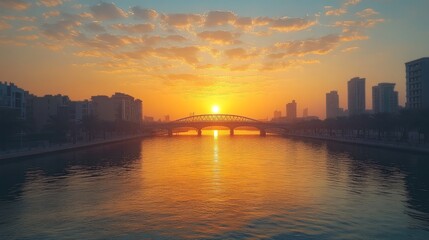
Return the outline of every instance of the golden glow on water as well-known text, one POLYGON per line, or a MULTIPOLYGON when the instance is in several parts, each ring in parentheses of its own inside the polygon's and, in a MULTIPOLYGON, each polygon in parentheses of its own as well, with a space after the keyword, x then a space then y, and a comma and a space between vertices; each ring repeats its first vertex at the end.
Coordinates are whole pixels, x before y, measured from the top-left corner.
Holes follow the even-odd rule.
MULTIPOLYGON (((48 232, 53 235, 43 235, 43 239, 61 239, 65 236, 75 239, 104 239, 109 238, 142 239, 294 239, 299 234, 299 239, 359 239, 362 235, 371 239, 412 238, 409 232, 419 225, 406 213, 421 214, 417 208, 409 209, 411 194, 417 189, 407 189, 427 180, 406 175, 412 168, 425 169, 418 159, 410 155, 376 151, 372 148, 357 148, 353 145, 346 147, 315 142, 297 141, 274 136, 262 137, 255 135, 229 136, 229 130, 205 130, 202 136, 192 135, 150 138, 139 141, 108 145, 92 149, 37 158, 32 162, 20 162, 0 169, 0 176, 7 176, 13 187, 4 187, 0 195, 0 215, 4 217, 0 230, 9 239, 33 239, 42 237, 34 233, 48 232), (9 193, 15 197, 5 201, 4 194, 9 193), (405 159, 413 159, 412 165, 407 166, 405 159), (47 231, 54 228, 62 231, 47 231)), ((426 200, 426 190, 422 189, 421 203, 426 200)))

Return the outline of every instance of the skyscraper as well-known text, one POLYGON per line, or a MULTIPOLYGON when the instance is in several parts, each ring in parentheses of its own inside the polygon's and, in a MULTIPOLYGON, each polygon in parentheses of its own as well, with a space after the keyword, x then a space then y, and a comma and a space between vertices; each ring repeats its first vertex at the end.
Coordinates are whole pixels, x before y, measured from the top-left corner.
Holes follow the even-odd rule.
POLYGON ((353 115, 357 115, 365 113, 365 78, 363 78, 355 77, 348 81, 348 107, 349 115, 351 116, 353 115))
POLYGON ((326 93, 326 117, 327 119, 331 118, 335 118, 339 116, 340 111, 339 106, 339 97, 337 91, 332 91, 328 93, 326 93))
POLYGON ((297 104, 294 99, 291 103, 287 103, 286 108, 286 118, 289 120, 295 120, 297 116, 297 104))
POLYGON ((415 60, 405 63, 406 67, 406 107, 409 108, 414 109, 429 108, 429 57, 419 59, 415 60))
POLYGON ((398 109, 398 92, 394 91, 395 84, 393 83, 381 83, 376 86, 373 86, 372 91, 372 97, 373 109, 374 113, 392 113, 397 111, 398 109))

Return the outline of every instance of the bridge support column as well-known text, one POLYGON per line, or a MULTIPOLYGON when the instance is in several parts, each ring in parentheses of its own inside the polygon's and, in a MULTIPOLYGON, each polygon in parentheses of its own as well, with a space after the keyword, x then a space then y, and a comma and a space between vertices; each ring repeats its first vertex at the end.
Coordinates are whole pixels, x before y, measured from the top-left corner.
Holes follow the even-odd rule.
POLYGON ((173 132, 172 129, 168 129, 168 136, 173 136, 173 132))
POLYGON ((198 132, 198 136, 201 136, 202 135, 202 131, 203 130, 199 129, 196 131, 198 132))
POLYGON ((264 130, 260 130, 260 136, 266 136, 266 131, 264 130))
POLYGON ((230 136, 234 136, 234 129, 232 128, 230 128, 230 136))

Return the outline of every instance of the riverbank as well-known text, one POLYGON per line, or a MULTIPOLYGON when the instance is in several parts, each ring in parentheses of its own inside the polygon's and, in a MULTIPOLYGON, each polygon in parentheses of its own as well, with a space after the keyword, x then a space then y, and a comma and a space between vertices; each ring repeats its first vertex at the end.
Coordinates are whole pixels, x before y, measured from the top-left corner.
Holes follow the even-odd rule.
POLYGON ((384 142, 379 140, 363 139, 349 138, 337 137, 327 136, 323 136, 300 134, 293 134, 287 133, 282 135, 286 137, 301 138, 314 139, 318 140, 331 141, 345 143, 363 145, 373 147, 383 148, 390 149, 406 151, 424 153, 429 154, 429 145, 415 144, 400 143, 390 142, 384 142))
POLYGON ((83 148, 91 147, 95 146, 120 142, 152 136, 148 133, 144 133, 142 134, 130 135, 111 138, 105 139, 95 139, 91 141, 82 142, 74 143, 68 143, 64 144, 45 147, 41 147, 37 148, 13 151, 6 153, 0 153, 0 161, 5 160, 17 158, 25 158, 40 155, 48 154, 58 152, 68 151, 83 148))

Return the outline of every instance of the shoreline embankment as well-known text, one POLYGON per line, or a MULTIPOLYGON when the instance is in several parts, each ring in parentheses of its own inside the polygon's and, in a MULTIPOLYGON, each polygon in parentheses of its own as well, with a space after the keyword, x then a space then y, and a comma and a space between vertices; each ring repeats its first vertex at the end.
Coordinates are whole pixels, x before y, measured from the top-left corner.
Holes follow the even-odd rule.
POLYGON ((54 153, 59 152, 69 151, 78 149, 87 148, 95 146, 115 143, 127 141, 152 136, 150 133, 141 133, 143 134, 130 135, 111 138, 103 139, 97 139, 90 141, 81 142, 73 143, 66 143, 64 144, 45 147, 39 147, 37 148, 14 151, 4 153, 0 153, 0 161, 21 158, 25 158, 42 155, 54 153))
POLYGON ((372 147, 382 148, 396 150, 424 153, 429 154, 429 146, 421 144, 402 143, 394 142, 385 142, 385 141, 357 138, 347 138, 341 137, 325 136, 305 134, 296 134, 287 133, 281 135, 285 137, 298 138, 302 138, 318 140, 337 142, 344 143, 362 145, 372 147))

